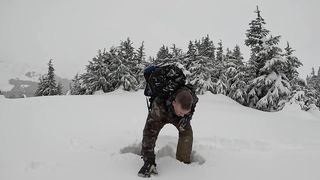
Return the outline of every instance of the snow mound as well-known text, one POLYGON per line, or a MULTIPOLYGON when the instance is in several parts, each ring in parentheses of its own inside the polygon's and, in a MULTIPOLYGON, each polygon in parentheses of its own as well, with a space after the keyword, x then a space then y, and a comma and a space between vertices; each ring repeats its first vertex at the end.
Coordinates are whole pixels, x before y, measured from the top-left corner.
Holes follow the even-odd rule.
POLYGON ((95 94, 92 95, 105 95, 106 93, 102 91, 104 90, 100 90, 93 93, 95 94))
POLYGON ((317 117, 318 120, 320 120, 320 112, 319 107, 318 109, 315 105, 311 107, 307 112, 308 112, 316 117, 317 117))
POLYGON ((292 102, 294 103, 286 103, 283 109, 281 110, 284 112, 292 112, 301 111, 301 106, 299 104, 292 102))

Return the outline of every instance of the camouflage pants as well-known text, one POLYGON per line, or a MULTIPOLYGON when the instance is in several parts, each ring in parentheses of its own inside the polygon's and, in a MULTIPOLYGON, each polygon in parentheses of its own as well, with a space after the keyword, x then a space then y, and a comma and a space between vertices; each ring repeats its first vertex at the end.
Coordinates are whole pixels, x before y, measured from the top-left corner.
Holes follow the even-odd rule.
POLYGON ((174 116, 170 116, 170 112, 167 112, 165 107, 156 99, 153 103, 151 112, 148 115, 146 123, 143 132, 142 148, 141 152, 144 161, 148 161, 153 162, 155 161, 155 155, 154 150, 156 143, 157 138, 160 132, 164 125, 168 124, 172 124, 176 127, 179 132, 179 137, 176 154, 176 159, 182 162, 186 163, 190 163, 191 161, 190 157, 192 149, 193 139, 193 132, 189 121, 187 125, 182 126, 185 128, 181 128, 180 123, 180 118, 174 118, 174 116))

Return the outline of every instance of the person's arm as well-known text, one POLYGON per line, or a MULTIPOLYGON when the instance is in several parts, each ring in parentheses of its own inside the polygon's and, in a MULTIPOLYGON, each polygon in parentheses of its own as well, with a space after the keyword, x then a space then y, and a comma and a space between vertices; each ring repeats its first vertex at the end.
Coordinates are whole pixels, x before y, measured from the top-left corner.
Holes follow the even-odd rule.
POLYGON ((195 111, 196 105, 199 99, 198 98, 192 88, 191 90, 189 86, 186 86, 190 89, 192 97, 193 97, 193 105, 192 103, 191 111, 183 117, 181 119, 179 123, 179 128, 182 129, 188 129, 186 128, 190 127, 190 122, 192 119, 193 115, 195 111))

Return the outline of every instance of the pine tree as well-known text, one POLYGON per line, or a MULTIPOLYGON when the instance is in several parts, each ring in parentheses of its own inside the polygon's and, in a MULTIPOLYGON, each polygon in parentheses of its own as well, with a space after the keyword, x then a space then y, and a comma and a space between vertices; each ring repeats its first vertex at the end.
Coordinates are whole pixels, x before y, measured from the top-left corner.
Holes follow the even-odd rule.
POLYGON ((170 52, 168 47, 162 46, 159 51, 157 55, 157 59, 152 63, 155 65, 161 66, 168 65, 175 65, 182 69, 184 71, 186 71, 187 62, 185 60, 185 56, 186 56, 183 51, 174 44, 173 44, 171 48, 169 49, 173 50, 170 52))
POLYGON ((249 60, 249 64, 250 63, 252 67, 250 68, 254 68, 255 76, 256 77, 260 76, 260 70, 265 64, 265 60, 260 57, 259 53, 261 53, 264 49, 262 45, 265 41, 269 32, 269 30, 265 29, 264 26, 266 24, 263 18, 261 17, 259 9, 257 5, 257 10, 254 12, 258 14, 257 15, 256 19, 251 21, 251 23, 249 23, 250 27, 247 31, 246 35, 247 39, 245 40, 245 44, 249 47, 251 48, 251 56, 249 60))
POLYGON ((185 56, 182 64, 186 67, 187 77, 190 83, 196 87, 196 94, 203 94, 207 91, 214 93, 215 89, 215 84, 213 83, 218 81, 218 78, 214 79, 214 74, 218 74, 217 69, 216 71, 214 66, 215 56, 215 48, 213 44, 208 35, 200 40, 196 40, 193 42, 189 40, 188 50, 185 56))
MULTIPOLYGON (((216 93, 218 93, 226 95, 227 93, 228 84, 227 83, 227 78, 225 74, 226 68, 225 69, 226 64, 225 60, 225 56, 223 53, 223 47, 221 39, 220 42, 218 44, 216 55, 216 59, 213 64, 214 64, 215 73, 213 73, 213 79, 216 84, 215 86, 217 89, 216 88, 216 93)), ((230 54, 229 54, 227 55, 232 55, 230 54)))
POLYGON ((308 110, 317 104, 317 96, 316 91, 312 88, 308 87, 307 83, 303 80, 298 77, 296 77, 292 80, 293 82, 292 93, 290 96, 289 101, 288 103, 290 104, 294 103, 299 104, 302 110, 308 110))
POLYGON ((196 56, 195 59, 192 60, 190 67, 188 70, 191 73, 187 75, 187 76, 191 84, 194 85, 197 94, 203 94, 207 91, 209 91, 213 92, 214 90, 214 84, 212 80, 213 63, 212 62, 208 57, 200 56, 196 56))
POLYGON ((52 59, 50 59, 48 65, 48 73, 39 78, 40 81, 38 85, 38 87, 35 93, 35 96, 47 96, 58 95, 62 94, 61 91, 62 86, 57 86, 55 78, 54 70, 55 70, 52 63, 52 59))
POLYGON ((189 41, 188 49, 187 54, 189 56, 194 56, 192 57, 196 56, 197 52, 196 48, 192 41, 189 41))
POLYGON ((219 41, 217 49, 217 53, 216 57, 217 61, 222 63, 224 59, 223 48, 222 42, 220 39, 220 43, 219 41))
POLYGON ((315 77, 315 70, 313 66, 312 68, 311 77, 315 77))
MULTIPOLYGON (((224 56, 223 51, 222 41, 220 39, 220 42, 218 44, 216 58, 215 66, 218 70, 219 71, 218 80, 216 83, 215 88, 216 86, 216 93, 219 94, 227 95, 228 93, 229 84, 228 83, 228 78, 226 74, 226 68, 225 70, 226 65, 224 60, 225 60, 224 56)), ((228 48, 227 51, 227 56, 232 56, 231 52, 228 48)))
POLYGON ((241 52, 240 48, 237 44, 234 49, 232 54, 234 58, 235 59, 241 64, 243 65, 243 59, 244 59, 241 52))
MULTIPOLYGON (((92 59, 86 67, 86 72, 81 75, 80 74, 81 84, 81 88, 82 88, 85 89, 85 94, 92 94, 97 91, 101 90, 104 92, 110 92, 114 90, 115 90, 114 84, 112 84, 111 79, 109 75, 111 70, 110 69, 113 63, 115 56, 114 58, 115 53, 114 48, 111 48, 109 53, 104 49, 103 51, 99 50, 97 56, 92 59)), ((81 89, 81 93, 82 92, 84 91, 81 89)))
POLYGON ((171 55, 170 55, 168 47, 167 48, 164 44, 159 50, 157 54, 156 60, 156 64, 160 64, 161 62, 162 61, 167 58, 171 58, 171 55))
POLYGON ((126 41, 122 41, 120 44, 119 49, 119 55, 123 57, 123 59, 126 59, 128 63, 133 63, 133 64, 135 63, 131 61, 134 61, 135 54, 135 50, 133 46, 133 44, 129 37, 128 37, 126 41))
POLYGON ((145 51, 144 42, 142 42, 140 47, 138 49, 136 55, 137 53, 136 59, 137 57, 138 64, 143 64, 145 61, 145 51))
POLYGON ((198 41, 196 40, 194 44, 198 52, 198 55, 202 56, 207 57, 213 61, 214 59, 215 61, 215 49, 212 39, 211 41, 209 35, 206 35, 208 36, 202 38, 200 42, 200 40, 198 41))
POLYGON ((190 69, 191 63, 196 60, 196 57, 198 53, 197 54, 197 50, 195 46, 192 41, 189 41, 188 50, 186 54, 185 61, 184 59, 184 64, 187 70, 190 69))
POLYGON ((108 53, 104 48, 104 51, 99 50, 97 57, 93 58, 89 63, 86 68, 86 73, 80 75, 80 81, 81 93, 85 88, 85 94, 92 94, 97 91, 101 90, 104 92, 110 92, 115 90, 119 88, 122 88, 127 91, 137 90, 142 87, 142 71, 146 63, 145 60, 144 46, 143 42, 138 50, 135 49, 131 40, 128 37, 127 40, 120 43, 120 46, 110 48, 108 53))
POLYGON ((79 75, 80 74, 76 74, 74 78, 72 80, 72 84, 71 82, 70 87, 71 95, 81 95, 85 94, 85 90, 86 91, 82 86, 82 80, 79 75))
POLYGON ((138 49, 136 55, 137 62, 136 67, 133 68, 133 72, 136 76, 138 83, 139 84, 137 88, 139 89, 143 89, 145 86, 145 80, 143 74, 144 68, 148 65, 145 59, 145 53, 144 42, 142 42, 140 47, 138 49))
POLYGON ((120 58, 116 58, 114 64, 112 66, 116 68, 112 70, 109 75, 110 75, 111 83, 113 84, 114 88, 115 89, 122 88, 127 91, 135 91, 138 89, 139 85, 138 81, 137 81, 136 77, 132 72, 128 66, 127 67, 125 63, 123 63, 124 60, 120 58))
POLYGON ((174 43, 171 48, 172 54, 171 52, 171 57, 174 58, 176 58, 182 55, 183 51, 182 53, 182 49, 179 48, 178 49, 174 43))
POLYGON ((284 73, 290 82, 294 79, 298 77, 299 75, 297 68, 298 68, 303 65, 302 64, 297 57, 296 57, 292 55, 294 51, 290 46, 288 41, 287 43, 287 47, 285 49, 284 57, 287 59, 286 64, 284 69, 284 73))
POLYGON ((318 72, 316 75, 315 70, 316 69, 312 68, 311 76, 307 76, 307 87, 309 88, 310 92, 311 99, 313 100, 312 103, 316 105, 318 107, 320 107, 320 78, 319 74, 320 68, 319 66, 318 72))
POLYGON ((246 96, 247 96, 245 88, 246 86, 245 76, 244 69, 244 65, 242 61, 240 49, 237 45, 235 48, 235 53, 231 51, 227 48, 227 52, 225 60, 225 64, 223 73, 225 77, 226 91, 226 95, 230 97, 236 101, 242 104, 245 104, 246 96))
POLYGON ((235 59, 234 55, 233 57, 233 53, 228 47, 226 50, 226 54, 225 59, 235 59))
POLYGON ((268 111, 274 111, 278 110, 280 106, 279 103, 288 98, 291 93, 291 89, 290 84, 284 73, 285 66, 288 61, 284 58, 283 58, 281 53, 282 51, 277 45, 279 42, 280 36, 268 36, 269 30, 265 29, 263 25, 265 24, 264 20, 261 16, 260 11, 257 6, 256 14, 257 12, 257 18, 250 23, 250 28, 247 32, 246 37, 245 44, 251 48, 251 56, 249 61, 249 65, 253 70, 255 77, 250 83, 248 89, 248 96, 247 101, 250 106, 261 110, 268 111))
POLYGON ((203 40, 202 42, 203 50, 204 48, 203 56, 207 57, 212 60, 215 60, 215 49, 214 44, 212 40, 211 41, 208 34, 203 40))
MULTIPOLYGON (((111 83, 114 89, 122 88, 127 91, 135 91, 139 89, 140 88, 140 84, 139 79, 143 78, 141 77, 142 73, 141 72, 143 68, 138 64, 139 60, 137 57, 136 51, 133 46, 133 44, 130 40, 129 37, 126 41, 122 42, 121 43, 119 47, 112 50, 114 54, 112 61, 112 63, 109 68, 110 70, 109 76, 110 80, 109 82, 111 83)), ((141 50, 145 47, 141 46, 140 48, 141 50)))
POLYGON ((63 94, 62 89, 63 87, 61 83, 59 81, 57 88, 57 95, 62 95, 63 94))
POLYGON ((313 66, 312 68, 311 75, 309 76, 307 76, 307 83, 308 87, 309 87, 317 91, 319 85, 318 84, 318 77, 315 73, 315 70, 313 66))
POLYGON ((228 80, 225 74, 223 73, 222 72, 217 82, 216 83, 215 88, 216 86, 216 90, 215 90, 217 94, 221 94, 226 95, 228 94, 228 89, 229 85, 227 84, 227 80, 228 80))

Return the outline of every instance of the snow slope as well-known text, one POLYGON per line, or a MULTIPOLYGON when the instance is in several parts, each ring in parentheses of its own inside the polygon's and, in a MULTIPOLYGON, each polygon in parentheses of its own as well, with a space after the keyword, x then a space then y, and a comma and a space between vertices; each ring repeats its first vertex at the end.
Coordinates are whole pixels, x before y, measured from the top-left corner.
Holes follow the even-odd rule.
MULTIPOLYGON (((142 91, 132 93, 119 91, 108 94, 87 96, 40 97, 21 99, 6 99, 0 96, 0 180, 58 180, 67 179, 85 180, 92 179, 97 180, 118 179, 123 180, 142 179, 136 175, 143 163, 139 156, 140 143, 147 112, 145 100, 142 91)), ((280 112, 272 113, 263 112, 244 107, 224 96, 220 95, 205 94, 201 96, 192 123, 194 132, 193 163, 186 165, 175 160, 175 150, 177 142, 177 132, 173 125, 168 125, 161 131, 156 148, 159 175, 150 179, 182 179, 189 180, 200 179, 233 180, 237 179, 250 180, 303 180, 320 180, 320 111, 304 112, 291 107, 280 112)))

